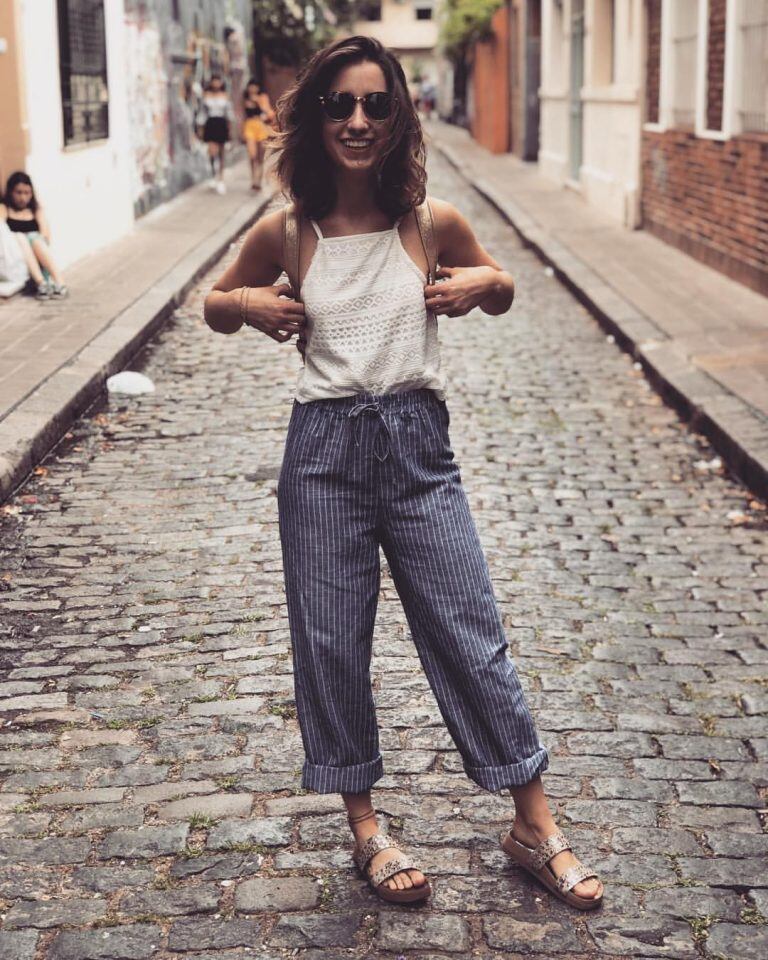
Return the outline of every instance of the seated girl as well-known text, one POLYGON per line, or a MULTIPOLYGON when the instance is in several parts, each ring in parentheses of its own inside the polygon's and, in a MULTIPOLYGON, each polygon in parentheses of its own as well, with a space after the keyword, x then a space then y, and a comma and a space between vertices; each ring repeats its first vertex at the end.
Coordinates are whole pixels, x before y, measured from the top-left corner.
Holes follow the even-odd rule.
POLYGON ((11 231, 16 234, 31 277, 37 287, 37 299, 63 298, 69 294, 60 272, 53 259, 50 249, 50 229, 42 207, 36 199, 31 179, 26 173, 18 171, 9 176, 0 209, 0 218, 6 221, 11 231))

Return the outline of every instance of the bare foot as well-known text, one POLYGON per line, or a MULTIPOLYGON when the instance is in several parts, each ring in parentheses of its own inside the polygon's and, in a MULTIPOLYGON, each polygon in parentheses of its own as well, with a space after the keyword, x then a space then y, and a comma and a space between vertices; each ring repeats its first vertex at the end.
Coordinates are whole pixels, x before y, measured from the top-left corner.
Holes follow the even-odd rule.
MULTIPOLYGON (((534 848, 542 841, 557 831, 557 826, 552 818, 551 824, 533 827, 525 823, 521 818, 517 817, 512 828, 512 836, 527 847, 534 848)), ((591 899, 601 895, 603 891, 603 884, 596 878, 590 878, 577 883, 572 890, 577 896, 587 899, 591 899)), ((556 877, 560 877, 565 871, 579 863, 571 851, 563 851, 551 859, 548 864, 554 873, 556 877)))
MULTIPOLYGON (((426 879, 422 873, 415 869, 401 870, 383 883, 390 890, 402 890, 423 885, 426 879)), ((370 836, 380 832, 376 817, 373 815, 360 822, 350 825, 358 845, 362 845, 370 836)), ((368 874, 371 875, 392 857, 392 849, 379 851, 369 862, 367 868, 368 874)))

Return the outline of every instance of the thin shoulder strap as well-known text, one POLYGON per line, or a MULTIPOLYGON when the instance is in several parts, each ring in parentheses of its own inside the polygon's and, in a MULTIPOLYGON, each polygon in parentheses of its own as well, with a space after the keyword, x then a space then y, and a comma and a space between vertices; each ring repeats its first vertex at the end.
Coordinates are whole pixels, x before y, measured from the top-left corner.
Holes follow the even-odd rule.
POLYGON ((293 289, 295 299, 299 300, 300 258, 300 224, 295 205, 291 203, 284 208, 283 229, 283 259, 285 270, 293 289))
POLYGON ((422 244, 428 265, 427 282, 432 285, 436 280, 437 255, 433 216, 429 202, 426 198, 423 203, 414 207, 414 213, 422 244))

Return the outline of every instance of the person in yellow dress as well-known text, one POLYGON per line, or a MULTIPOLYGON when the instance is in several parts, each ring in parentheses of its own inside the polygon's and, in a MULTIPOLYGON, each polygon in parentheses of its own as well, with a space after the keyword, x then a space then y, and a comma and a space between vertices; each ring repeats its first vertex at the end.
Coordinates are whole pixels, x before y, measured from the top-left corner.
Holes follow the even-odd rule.
POLYGON ((271 126, 275 116, 269 97, 256 80, 251 79, 246 86, 243 100, 245 119, 243 125, 243 137, 250 157, 252 183, 251 188, 258 191, 261 187, 263 180, 264 160, 267 141, 273 132, 271 126))

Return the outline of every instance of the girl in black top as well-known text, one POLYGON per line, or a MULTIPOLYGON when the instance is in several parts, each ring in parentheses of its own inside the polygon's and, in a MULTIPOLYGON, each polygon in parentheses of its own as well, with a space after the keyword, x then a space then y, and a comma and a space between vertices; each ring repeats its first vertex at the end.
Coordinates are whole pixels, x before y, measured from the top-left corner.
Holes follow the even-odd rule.
POLYGON ((62 298, 67 295, 68 290, 50 251, 50 229, 43 209, 37 200, 30 177, 24 172, 18 171, 9 176, 0 209, 0 218, 6 221, 11 231, 16 234, 32 280, 37 284, 37 299, 62 298))

